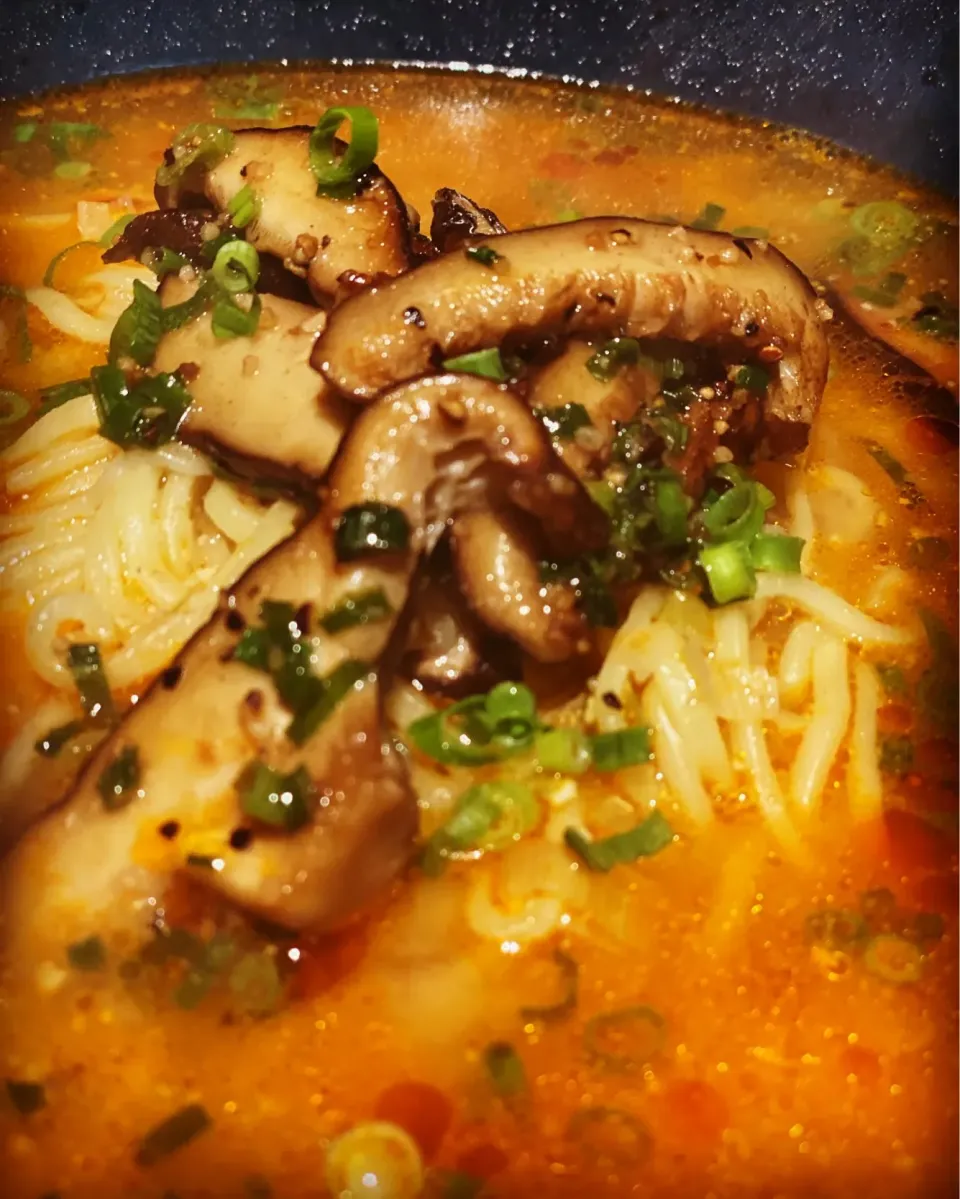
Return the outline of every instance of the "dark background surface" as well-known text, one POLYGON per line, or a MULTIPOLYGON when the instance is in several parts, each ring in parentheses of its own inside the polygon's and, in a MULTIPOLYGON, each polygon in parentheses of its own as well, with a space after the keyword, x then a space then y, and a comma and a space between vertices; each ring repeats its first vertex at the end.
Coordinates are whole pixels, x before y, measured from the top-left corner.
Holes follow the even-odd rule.
POLYGON ((625 0, 408 0, 56 0, 0 0, 0 92, 7 95, 149 67, 286 58, 373 59, 483 64, 627 84, 801 126, 894 164, 955 193, 957 187, 957 7, 951 0, 810 0, 724 4, 707 0, 625 0))

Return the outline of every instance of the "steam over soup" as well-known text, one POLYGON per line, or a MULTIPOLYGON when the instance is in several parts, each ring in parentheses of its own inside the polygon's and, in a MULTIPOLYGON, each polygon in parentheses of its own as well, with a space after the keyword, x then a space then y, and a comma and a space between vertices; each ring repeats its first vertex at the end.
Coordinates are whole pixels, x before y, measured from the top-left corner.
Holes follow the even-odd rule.
POLYGON ((4 867, 0 1116, 5 1194, 21 1198, 302 1197, 939 1196, 956 1187, 957 290, 955 209, 917 185, 806 136, 621 94, 464 75, 366 70, 171 75, 113 82, 0 108, 0 358, 3 510, 0 516, 0 635, 6 675, 0 791, 4 867))

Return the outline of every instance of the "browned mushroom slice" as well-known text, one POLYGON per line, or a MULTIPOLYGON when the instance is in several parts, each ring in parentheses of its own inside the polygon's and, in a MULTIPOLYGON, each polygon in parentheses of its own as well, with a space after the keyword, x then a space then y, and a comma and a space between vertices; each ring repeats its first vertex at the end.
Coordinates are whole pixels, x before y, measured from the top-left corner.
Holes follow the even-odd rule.
POLYGON ((541 582, 538 562, 545 556, 528 519, 504 509, 474 510, 460 514, 453 525, 452 544, 460 585, 471 608, 487 627, 510 638, 537 660, 546 663, 566 660, 584 643, 585 625, 570 588, 541 582))
MULTIPOLYGON (((290 927, 334 927, 384 888, 409 858, 416 826, 416 805, 399 758, 382 731, 377 672, 418 563, 462 504, 475 504, 485 486, 537 507, 554 458, 541 426, 521 401, 482 379, 448 376, 413 383, 386 396, 359 416, 332 471, 328 499, 315 519, 250 572, 235 589, 228 608, 196 638, 99 751, 68 804, 32 831, 16 850, 7 873, 8 908, 26 937, 55 926, 71 940, 77 933, 139 927, 171 872, 181 871, 240 905, 290 927), (253 803, 250 763, 275 771, 253 803), (309 656, 292 678, 282 671, 287 654, 309 656), (343 617, 359 605, 374 615, 364 623, 343 617), (262 609, 265 600, 290 607, 262 609)), ((557 530, 579 528, 590 499, 577 489, 557 492, 549 518, 557 530)))
MULTIPOLYGON (((131 259, 148 264, 153 251, 167 249, 182 256, 193 266, 199 268, 211 266, 208 245, 222 232, 215 213, 205 209, 189 209, 167 208, 138 214, 125 227, 119 238, 102 256, 104 262, 118 262, 131 259)), ((312 296, 306 281, 284 269, 281 262, 274 255, 263 252, 259 258, 258 290, 312 305, 312 296)))
POLYGON ((450 188, 443 188, 438 190, 432 202, 433 214, 430 231, 431 241, 440 253, 446 253, 459 248, 470 239, 479 236, 491 236, 503 234, 507 231, 494 212, 478 205, 468 197, 450 188))
POLYGON ((738 362, 753 356, 776 365, 766 399, 766 418, 807 429, 813 417, 826 379, 828 352, 822 321, 823 307, 802 273, 770 244, 632 219, 607 217, 502 235, 494 241, 498 260, 490 266, 479 265, 461 253, 450 254, 348 302, 335 312, 314 350, 313 362, 340 391, 366 401, 386 387, 437 368, 440 362, 482 348, 498 346, 508 334, 516 338, 561 334, 620 334, 638 337, 664 337, 719 346, 738 362))
POLYGON ((370 277, 399 275, 410 263, 410 233, 405 205, 390 180, 374 167, 368 171, 357 195, 346 200, 316 194, 316 179, 309 166, 310 127, 293 127, 279 130, 253 129, 236 131, 233 151, 205 174, 205 195, 222 211, 243 187, 249 186, 260 204, 258 212, 243 233, 257 249, 276 255, 288 269, 306 278, 316 300, 328 302, 341 291, 340 276, 347 272, 370 277))
POLYGON ((428 572, 419 582, 411 603, 411 618, 401 665, 402 672, 426 691, 457 697, 486 690, 499 680, 516 676, 519 666, 519 655, 514 645, 495 637, 477 619, 466 603, 448 561, 438 567, 432 560, 428 572))
POLYGON ((958 343, 954 340, 940 339, 922 331, 915 322, 917 315, 924 313, 915 301, 909 304, 883 307, 857 297, 850 289, 838 288, 830 294, 830 301, 836 304, 871 337, 887 345, 896 353, 924 371, 939 385, 957 396, 960 365, 958 358, 958 343))
MULTIPOLYGON (((258 329, 252 336, 223 339, 214 335, 209 312, 167 333, 161 339, 154 363, 161 372, 183 369, 193 401, 178 434, 184 440, 202 446, 212 443, 221 450, 279 468, 274 474, 300 474, 319 479, 326 471, 355 410, 331 389, 309 365, 310 352, 325 318, 320 310, 276 297, 264 296, 258 329)), ((184 302, 195 293, 197 283, 185 283, 172 274, 161 284, 160 295, 165 307, 184 302)))

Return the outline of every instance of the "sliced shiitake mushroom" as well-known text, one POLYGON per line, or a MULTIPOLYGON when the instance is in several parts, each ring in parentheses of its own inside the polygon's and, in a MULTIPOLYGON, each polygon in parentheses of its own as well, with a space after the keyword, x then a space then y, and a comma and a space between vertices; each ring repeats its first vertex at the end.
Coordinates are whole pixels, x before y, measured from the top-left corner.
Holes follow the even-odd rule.
POLYGON ((443 361, 483 348, 498 347, 506 337, 535 338, 546 334, 663 337, 717 346, 734 361, 758 358, 769 366, 773 377, 765 398, 765 419, 808 429, 825 383, 828 353, 822 318, 827 312, 800 271, 769 243, 632 219, 605 217, 502 235, 490 244, 499 257, 489 268, 457 252, 428 263, 402 277, 348 301, 335 312, 314 350, 313 362, 340 391, 359 400, 369 400, 384 388, 439 368, 443 361))

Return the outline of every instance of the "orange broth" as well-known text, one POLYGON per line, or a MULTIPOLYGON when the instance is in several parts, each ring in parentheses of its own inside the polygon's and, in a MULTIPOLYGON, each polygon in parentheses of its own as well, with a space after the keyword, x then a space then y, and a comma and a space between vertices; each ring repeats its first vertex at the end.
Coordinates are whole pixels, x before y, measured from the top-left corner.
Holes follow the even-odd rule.
MULTIPOLYGON (((329 938, 287 937, 275 942, 292 975, 286 999, 270 1017, 234 1016, 222 995, 184 1011, 171 1001, 177 971, 124 979, 114 945, 105 971, 69 973, 62 985, 46 990, 37 978, 64 967, 62 929, 5 966, 0 1023, 0 1076, 45 1079, 46 1107, 26 1116, 0 1096, 3 1193, 17 1199, 151 1199, 268 1194, 288 1199, 326 1196, 323 1161, 327 1141, 359 1121, 382 1117, 409 1129, 430 1168, 425 1194, 444 1195, 453 1170, 485 1183, 482 1196, 596 1199, 618 1196, 947 1196, 955 1185, 957 1106, 956 746, 924 726, 910 697, 884 699, 880 729, 914 738, 913 767, 885 778, 885 816, 864 826, 850 821, 842 775, 833 775, 820 811, 802 831, 810 859, 803 867, 786 862, 760 820, 732 795, 711 830, 683 837, 664 854, 590 878, 590 905, 551 939, 523 948, 481 939, 463 921, 463 890, 478 871, 499 879, 494 857, 452 865, 439 880, 412 873, 361 926, 329 938), (861 958, 811 947, 804 922, 817 909, 857 909, 865 891, 889 887, 903 920, 925 912, 943 919, 943 937, 926 953, 922 980, 898 987, 864 970, 861 958), (650 1006, 664 1017, 662 1045, 623 1069, 589 1051, 589 1022, 601 1012, 650 1006), (213 1123, 203 1135, 147 1170, 134 1163, 134 1148, 149 1128, 188 1103, 202 1103, 213 1123), (498 1097, 481 1069, 485 1045, 508 1040, 523 1059, 528 1087, 518 1099, 498 1097), (579 964, 577 1004, 556 1020, 525 1019, 520 1008, 559 1001, 558 948, 579 964), (576 1133, 586 1109, 627 1113, 615 1143, 599 1146, 576 1133)), ((871 200, 898 200, 931 221, 933 230, 900 266, 916 290, 955 293, 953 206, 919 185, 803 134, 602 89, 411 71, 262 70, 255 87, 280 106, 273 124, 311 123, 334 103, 368 104, 380 117, 380 164, 421 214, 440 185, 461 189, 514 228, 585 214, 673 215, 690 222, 708 202, 724 207, 722 227, 759 226, 815 280, 843 275, 836 255, 852 208, 871 200)), ((832 331, 832 371, 806 460, 851 470, 869 486, 882 508, 882 534, 861 547, 820 545, 817 578, 854 604, 862 604, 885 566, 905 563, 917 538, 944 538, 951 551, 930 569, 912 571, 896 619, 928 607, 956 634, 956 425, 931 423, 887 352, 838 319, 832 331), (907 509, 896 485, 864 446, 865 435, 891 449, 927 500, 907 509)), ((15 287, 37 286, 52 255, 75 240, 74 207, 80 199, 128 197, 139 211, 151 207, 153 170, 176 131, 230 103, 243 76, 187 74, 120 80, 0 107, 0 145, 10 148, 13 125, 39 119, 97 123, 111 134, 83 149, 92 169, 82 180, 20 174, 8 155, 0 169, 0 280, 15 287)), ((30 309, 31 362, 3 361, 1 385, 35 397, 40 387, 82 374, 101 353, 59 337, 30 309)), ((0 624, 7 674, 3 723, 12 728, 38 703, 38 681, 26 677, 15 619, 0 624)), ((213 927, 209 903, 178 887, 166 898, 168 916, 201 933, 213 927)), ((921 661, 908 655, 900 661, 912 680, 921 661)))

